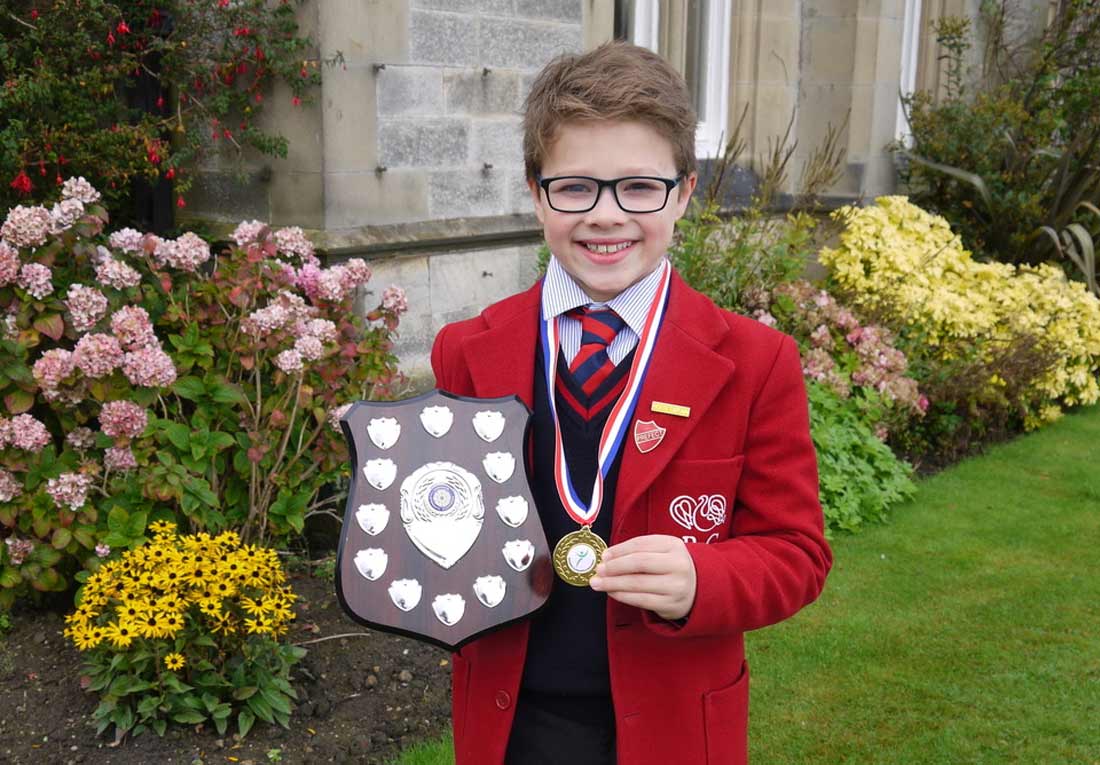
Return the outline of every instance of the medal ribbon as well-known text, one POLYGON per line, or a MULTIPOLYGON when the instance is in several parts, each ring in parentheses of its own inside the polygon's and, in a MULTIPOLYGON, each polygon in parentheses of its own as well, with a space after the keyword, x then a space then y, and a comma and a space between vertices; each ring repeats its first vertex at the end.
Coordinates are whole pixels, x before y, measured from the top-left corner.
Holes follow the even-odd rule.
POLYGON ((555 428, 554 476, 559 496, 566 511, 573 520, 584 526, 593 524, 602 506, 604 480, 620 449, 641 390, 656 341, 664 311, 671 277, 671 265, 664 259, 659 284, 649 308, 624 390, 613 408, 603 429, 597 454, 598 466, 590 501, 587 507, 578 497, 568 471, 555 401, 555 386, 558 354, 560 345, 560 317, 542 317, 541 336, 549 404, 555 428))

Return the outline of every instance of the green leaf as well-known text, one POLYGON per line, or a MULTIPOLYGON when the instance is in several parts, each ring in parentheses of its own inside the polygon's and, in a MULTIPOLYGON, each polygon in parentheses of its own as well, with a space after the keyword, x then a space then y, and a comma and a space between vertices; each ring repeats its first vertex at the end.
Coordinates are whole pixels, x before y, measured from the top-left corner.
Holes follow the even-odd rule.
POLYGON ((7 588, 14 588, 22 581, 18 570, 10 566, 5 566, 0 573, 0 587, 7 588))
POLYGON ((269 705, 273 710, 287 714, 291 713, 290 706, 287 700, 279 691, 266 687, 262 687, 259 692, 262 697, 269 705))
POLYGON ((257 694, 248 698, 246 702, 249 708, 254 712, 256 716, 268 723, 274 723, 274 719, 271 706, 266 702, 262 696, 257 694))
POLYGON ((173 391, 182 398, 194 401, 197 401, 206 395, 206 389, 204 384, 199 378, 192 376, 187 376, 177 380, 173 387, 173 391))
POLYGON ((23 413, 29 410, 34 404, 34 396, 26 391, 20 390, 15 390, 4 397, 4 402, 9 414, 13 415, 23 413))
POLYGON ((185 709, 174 713, 171 717, 174 721, 185 724, 197 724, 206 721, 206 715, 199 711, 191 709, 185 709))
POLYGON ((224 716, 220 717, 216 715, 213 716, 214 725, 219 735, 224 735, 228 726, 228 713, 224 716))
POLYGON ((134 726, 134 714, 128 703, 116 709, 112 715, 111 720, 120 731, 127 731, 134 726))
POLYGON ((163 430, 171 443, 179 450, 183 452, 189 451, 190 447, 191 429, 185 425, 178 423, 171 423, 164 426, 163 430))
POLYGON ((255 721, 255 716, 251 710, 247 709, 242 709, 238 716, 238 733, 242 738, 246 736, 251 729, 255 721))
POLYGON ((146 525, 148 513, 144 511, 131 514, 127 527, 127 532, 130 537, 135 538, 139 538, 143 536, 146 525))
POLYGON ((54 313, 41 316, 33 322, 33 328, 39 332, 46 335, 55 341, 59 341, 64 333, 65 326, 63 317, 59 314, 54 313))
POLYGON ((163 737, 166 731, 167 725, 167 721, 162 718, 158 718, 153 720, 151 724, 153 729, 157 734, 158 736, 163 737))
POLYGON ((125 509, 120 506, 116 505, 108 512, 108 531, 119 534, 125 534, 128 528, 129 514, 125 509))
POLYGON ((259 690, 257 686, 244 686, 234 690, 233 694, 233 698, 237 700, 245 700, 251 697, 259 690))
POLYGON ((247 398, 239 387, 234 385, 218 383, 212 389, 212 398, 215 402, 223 404, 237 404, 239 405, 247 403, 247 398))
POLYGON ((59 528, 54 531, 51 542, 52 546, 58 550, 64 550, 73 539, 73 533, 67 528, 59 528))

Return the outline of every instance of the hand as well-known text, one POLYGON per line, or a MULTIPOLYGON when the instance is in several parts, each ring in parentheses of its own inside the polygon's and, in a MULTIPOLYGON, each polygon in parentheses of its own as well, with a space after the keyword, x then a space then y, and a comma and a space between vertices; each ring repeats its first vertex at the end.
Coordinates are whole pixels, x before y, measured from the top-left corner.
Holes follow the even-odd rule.
POLYGON ((681 538, 668 535, 646 535, 633 538, 606 549, 590 583, 592 589, 604 592, 619 602, 652 611, 662 618, 672 620, 683 618, 690 612, 694 602, 696 590, 696 573, 693 560, 681 538))

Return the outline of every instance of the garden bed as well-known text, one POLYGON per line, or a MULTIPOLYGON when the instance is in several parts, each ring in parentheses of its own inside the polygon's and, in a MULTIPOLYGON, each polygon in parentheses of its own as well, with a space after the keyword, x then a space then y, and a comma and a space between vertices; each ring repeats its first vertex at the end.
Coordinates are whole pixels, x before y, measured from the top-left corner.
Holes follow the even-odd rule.
POLYGON ((97 738, 88 717, 97 704, 94 695, 81 692, 81 655, 62 636, 64 612, 21 610, 12 615, 13 629, 0 642, 0 761, 17 765, 21 763, 165 763, 255 763, 281 762, 388 763, 413 741, 436 737, 450 727, 450 669, 448 652, 422 643, 362 628, 347 617, 338 604, 332 580, 300 574, 290 578, 299 599, 291 635, 293 642, 320 641, 306 645, 309 655, 293 670, 294 686, 300 697, 289 730, 259 723, 243 741, 199 726, 172 726, 162 739, 150 731, 114 746, 113 730, 97 738), (356 636, 335 638, 350 632, 356 636))

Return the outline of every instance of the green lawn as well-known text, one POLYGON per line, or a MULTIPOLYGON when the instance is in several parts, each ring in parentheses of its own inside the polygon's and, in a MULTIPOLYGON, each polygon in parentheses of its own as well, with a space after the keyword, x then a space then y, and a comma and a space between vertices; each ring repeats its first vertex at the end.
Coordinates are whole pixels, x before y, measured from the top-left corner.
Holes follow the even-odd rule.
MULTIPOLYGON (((749 740, 754 763, 855 763, 912 764, 1003 763, 1100 765, 1100 407, 1093 407, 922 482, 915 500, 894 510, 892 523, 833 541, 836 563, 821 600, 790 621, 748 636, 748 650, 753 672, 749 740)), ((433 765, 452 761, 448 741, 408 753, 400 765, 433 765)))

